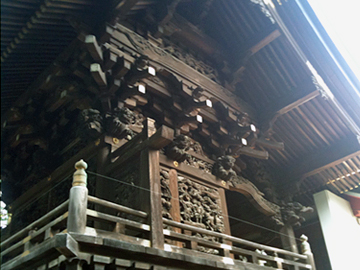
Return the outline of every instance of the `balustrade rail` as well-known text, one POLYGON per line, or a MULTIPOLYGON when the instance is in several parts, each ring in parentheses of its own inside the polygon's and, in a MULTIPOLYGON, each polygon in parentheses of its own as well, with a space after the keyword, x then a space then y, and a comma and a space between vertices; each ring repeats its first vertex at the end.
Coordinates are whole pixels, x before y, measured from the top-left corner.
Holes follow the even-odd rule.
MULTIPOLYGON (((148 213, 127 207, 92 196, 87 195, 85 166, 83 162, 76 166, 77 170, 74 175, 73 187, 69 199, 51 211, 22 230, 5 240, 1 244, 1 253, 2 263, 11 258, 25 257, 34 246, 33 243, 41 243, 61 232, 90 235, 106 238, 112 238, 147 247, 151 247, 151 230, 148 213), (92 209, 95 204, 110 211, 103 212, 92 209), (83 220, 79 220, 79 215, 83 216, 83 220)), ((230 262, 236 260, 281 269, 315 269, 312 254, 306 249, 304 255, 269 246, 256 243, 221 233, 216 232, 162 218, 163 223, 166 228, 162 230, 165 240, 164 250, 203 257, 207 256, 212 260, 220 260, 230 262), (211 252, 201 252, 201 248, 205 251, 211 249, 211 252), (264 251, 259 254, 259 250, 264 251)))
POLYGON ((1 261, 4 262, 9 258, 13 258, 19 255, 23 256, 28 253, 31 247, 37 243, 42 242, 52 237, 56 234, 60 232, 64 232, 66 229, 66 223, 68 216, 68 211, 69 200, 66 201, 26 227, 8 238, 1 243, 1 261))

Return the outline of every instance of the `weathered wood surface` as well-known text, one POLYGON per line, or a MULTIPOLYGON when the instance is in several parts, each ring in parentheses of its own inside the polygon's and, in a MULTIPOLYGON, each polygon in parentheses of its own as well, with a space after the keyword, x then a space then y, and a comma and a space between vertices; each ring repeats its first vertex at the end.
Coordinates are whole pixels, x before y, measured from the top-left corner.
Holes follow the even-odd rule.
MULTIPOLYGON (((1 254, 2 257, 21 246, 26 244, 27 243, 31 242, 31 240, 46 232, 47 230, 52 228, 53 227, 54 227, 60 223, 65 221, 68 217, 68 212, 67 212, 62 215, 58 217, 44 226, 31 232, 33 232, 27 237, 26 237, 20 241, 12 245, 8 248, 2 251, 1 254)), ((5 241, 1 244, 3 248, 3 246, 6 245, 5 241)), ((19 235, 15 237, 17 238, 21 237, 19 235)), ((53 216, 57 216, 53 213, 52 212, 53 216)), ((44 237, 45 239, 46 241, 46 237, 44 237)), ((16 238, 12 239, 15 240, 15 239, 16 238)), ((35 228, 37 227, 32 227, 35 228)))
POLYGON ((63 203, 55 208, 39 219, 35 221, 29 225, 27 227, 16 233, 7 239, 6 240, 2 240, 1 244, 1 248, 5 247, 5 246, 14 241, 22 237, 28 233, 29 231, 34 229, 40 226, 44 226, 47 223, 55 216, 57 216, 62 213, 66 212, 67 208, 68 208, 69 200, 68 200, 63 203))
POLYGON ((46 261, 50 262, 54 259, 60 256, 58 255, 63 255, 68 258, 72 258, 78 256, 78 242, 73 239, 69 234, 63 233, 62 234, 58 234, 49 240, 32 247, 32 249, 9 261, 1 265, 1 269, 5 270, 18 269, 25 269, 31 265, 35 269, 46 261))
POLYGON ((90 202, 96 204, 101 205, 105 207, 113 209, 118 211, 136 216, 143 218, 147 218, 148 214, 142 211, 135 210, 131 208, 120 205, 115 203, 100 199, 96 197, 92 196, 88 196, 88 202, 90 202))
POLYGON ((110 36, 116 39, 121 45, 126 47, 129 50, 148 56, 151 62, 170 71, 177 76, 179 81, 182 81, 184 85, 195 88, 198 86, 202 88, 210 97, 230 105, 233 110, 249 113, 247 114, 254 120, 256 115, 253 109, 230 91, 224 88, 190 67, 178 59, 172 56, 162 49, 155 46, 137 34, 119 24, 118 23, 114 29, 107 25, 103 40, 110 36))
POLYGON ((167 167, 168 168, 174 169, 186 175, 202 181, 207 184, 228 189, 229 188, 228 184, 224 184, 221 180, 216 178, 215 176, 209 173, 205 172, 201 170, 182 163, 175 165, 173 160, 170 159, 164 155, 160 154, 160 164, 167 167))
POLYGON ((85 148, 68 160, 66 162, 56 169, 53 172, 50 176, 43 179, 38 183, 29 189, 23 194, 14 201, 11 205, 13 212, 20 206, 24 204, 36 195, 40 190, 44 193, 49 190, 50 190, 52 186, 58 183, 70 174, 69 172, 73 171, 73 166, 79 159, 84 158, 88 160, 94 156, 97 152, 99 146, 92 142, 85 148))
POLYGON ((113 163, 108 166, 106 170, 107 174, 112 172, 119 166, 123 163, 131 158, 135 155, 140 153, 144 149, 149 148, 156 149, 160 149, 170 143, 173 139, 174 133, 173 129, 171 129, 165 126, 161 126, 150 138, 145 139, 143 134, 139 134, 132 140, 112 153, 112 156, 120 156, 113 163))
POLYGON ((304 255, 277 248, 253 242, 239 238, 228 235, 221 233, 215 232, 189 225, 173 221, 167 219, 163 219, 163 222, 168 225, 176 227, 181 228, 181 229, 208 235, 220 238, 224 240, 228 240, 234 243, 245 245, 252 248, 265 250, 266 251, 275 252, 279 254, 287 255, 292 257, 295 258, 306 260, 306 255, 304 255))

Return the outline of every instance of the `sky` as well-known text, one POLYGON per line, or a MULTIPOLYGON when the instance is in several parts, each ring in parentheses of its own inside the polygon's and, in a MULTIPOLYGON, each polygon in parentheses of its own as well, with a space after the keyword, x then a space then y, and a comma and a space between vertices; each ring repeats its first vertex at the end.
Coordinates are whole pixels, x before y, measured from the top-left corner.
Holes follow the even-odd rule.
POLYGON ((360 0, 307 0, 315 12, 320 21, 342 55, 359 80, 360 80, 360 17, 359 13, 360 7, 360 0))

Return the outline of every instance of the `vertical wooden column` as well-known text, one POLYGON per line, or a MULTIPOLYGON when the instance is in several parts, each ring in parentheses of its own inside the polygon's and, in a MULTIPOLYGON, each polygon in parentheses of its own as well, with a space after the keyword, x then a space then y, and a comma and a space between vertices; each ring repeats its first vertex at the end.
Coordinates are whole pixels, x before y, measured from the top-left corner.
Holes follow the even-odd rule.
MULTIPOLYGON (((222 211, 224 224, 225 230, 223 233, 230 235, 231 235, 230 225, 229 221, 227 205, 226 200, 225 189, 221 188, 218 189, 218 190, 220 197, 221 209, 222 211)), ((230 253, 230 250, 224 249, 224 255, 225 257, 229 257, 234 259, 234 255, 230 253)), ((229 241, 224 241, 224 244, 231 245, 233 244, 229 241)))
MULTIPOLYGON (((148 147, 141 151, 140 158, 140 178, 141 186, 147 189, 142 192, 143 196, 140 198, 143 204, 143 208, 149 215, 149 223, 151 227, 151 234, 150 238, 152 245, 152 247, 162 249, 164 248, 164 239, 163 230, 162 213, 161 194, 159 150, 154 150, 148 147)), ((143 131, 146 138, 151 137, 155 132, 154 120, 150 119, 146 119, 144 122, 144 127, 143 131)))
POLYGON ((295 235, 293 229, 291 225, 285 225, 280 229, 282 246, 286 250, 293 251, 291 252, 299 253, 297 246, 296 241, 295 235))
MULTIPOLYGON (((96 176, 95 189, 95 197, 106 200, 113 201, 115 196, 114 192, 115 188, 115 183, 100 176, 96 176)), ((106 167, 109 163, 111 150, 111 146, 105 142, 105 138, 100 138, 100 146, 99 150, 97 154, 97 165, 96 172, 101 175, 104 175, 106 167)), ((112 230, 111 225, 95 221, 94 226, 98 229, 108 230, 112 230)), ((95 205, 95 211, 103 212, 111 214, 115 214, 116 211, 112 211, 105 207, 99 205, 95 205)))
POLYGON ((86 175, 85 169, 87 169, 87 164, 83 160, 79 160, 75 165, 76 170, 73 176, 73 180, 72 187, 70 191, 69 202, 68 218, 67 223, 67 229, 69 233, 77 233, 82 234, 85 232, 87 219, 86 213, 88 200, 87 177, 87 173, 86 175))
MULTIPOLYGON (((170 214, 174 221, 179 222, 181 222, 180 211, 179 193, 178 188, 178 184, 177 171, 173 169, 172 168, 169 172, 169 188, 171 192, 172 197, 170 203, 171 201, 171 205, 170 214)), ((179 228, 174 228, 174 232, 181 233, 181 229, 179 228)), ((179 247, 183 247, 182 243, 180 242, 176 242, 175 245, 179 247)))

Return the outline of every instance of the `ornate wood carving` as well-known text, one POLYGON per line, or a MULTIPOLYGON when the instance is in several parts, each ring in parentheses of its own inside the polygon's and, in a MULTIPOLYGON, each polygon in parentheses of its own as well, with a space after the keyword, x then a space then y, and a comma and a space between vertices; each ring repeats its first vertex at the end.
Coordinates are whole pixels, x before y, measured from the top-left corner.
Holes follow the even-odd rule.
POLYGON ((111 35, 113 41, 120 42, 119 46, 125 46, 127 50, 132 50, 134 54, 139 53, 148 56, 150 62, 157 63, 162 67, 173 73, 180 80, 189 87, 195 86, 195 88, 200 87, 204 89, 204 91, 209 98, 214 98, 225 103, 230 105, 235 110, 248 113, 252 117, 255 115, 251 108, 243 101, 231 92, 195 70, 180 60, 176 58, 161 48, 154 45, 149 41, 132 31, 118 24, 117 24, 115 29, 107 28, 107 32, 104 36, 103 40, 109 40, 111 35))
POLYGON ((184 223, 196 226, 210 230, 219 232, 223 232, 224 228, 224 225, 222 213, 220 206, 220 198, 217 189, 204 186, 182 176, 178 176, 178 185, 179 191, 180 209, 181 219, 184 223))
POLYGON ((172 195, 169 185, 170 180, 169 176, 169 172, 165 170, 161 170, 160 173, 161 193, 161 201, 163 209, 162 211, 162 215, 163 217, 168 219, 173 220, 172 215, 171 217, 170 211, 172 207, 171 203, 172 195))
POLYGON ((113 112, 105 115, 105 123, 107 131, 108 134, 119 139, 125 138, 129 139, 129 140, 133 138, 134 134, 134 132, 129 128, 129 124, 135 123, 135 114, 129 109, 125 107, 121 108, 115 108, 113 112))
MULTIPOLYGON (((224 232, 225 228, 222 211, 220 205, 221 204, 219 192, 217 189, 204 186, 182 176, 178 176, 178 183, 180 207, 180 214, 181 222, 206 229, 218 232, 224 232)), ((197 246, 197 249, 202 252, 213 254, 218 254, 217 250, 208 248, 201 246, 197 246)), ((205 238, 207 240, 218 242, 218 239, 206 235, 196 234, 197 237, 205 238)))
POLYGON ((230 156, 221 156, 223 157, 219 157, 214 165, 213 164, 212 170, 212 174, 223 180, 228 181, 232 179, 232 178, 236 176, 236 172, 232 169, 234 165, 236 160, 234 157, 230 156))
POLYGON ((166 147, 165 152, 165 153, 169 158, 174 160, 178 162, 182 162, 190 158, 190 156, 187 152, 190 148, 191 142, 192 142, 190 138, 187 136, 182 134, 175 137, 175 138, 171 144, 166 147))
POLYGON ((273 216, 280 215, 280 206, 271 202, 267 200, 263 197, 264 195, 255 185, 245 178, 241 176, 234 176, 230 181, 230 190, 233 190, 241 193, 245 195, 254 206, 261 212, 269 216, 273 216))
POLYGON ((315 211, 312 207, 306 207, 301 204, 298 202, 282 202, 281 207, 281 216, 284 223, 284 224, 294 226, 300 226, 302 222, 306 221, 305 220, 303 216, 303 214, 315 211))
POLYGON ((177 58, 200 73, 206 76, 210 79, 219 84, 222 85, 223 83, 220 78, 219 73, 215 68, 198 59, 197 59, 190 53, 186 51, 169 40, 167 39, 163 39, 164 45, 163 43, 163 48, 164 50, 177 58))
POLYGON ((95 139, 99 137, 103 132, 103 118, 98 110, 94 109, 85 109, 79 114, 80 130, 79 128, 80 136, 87 139, 95 139))

